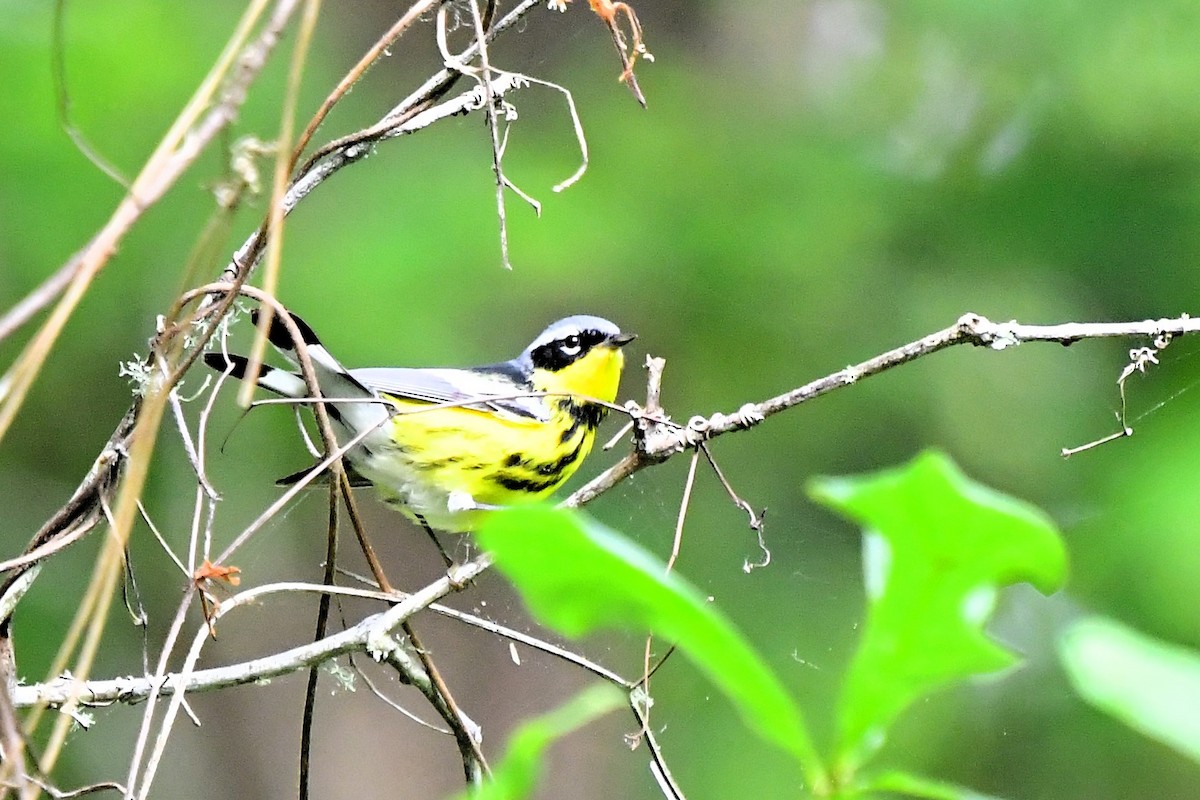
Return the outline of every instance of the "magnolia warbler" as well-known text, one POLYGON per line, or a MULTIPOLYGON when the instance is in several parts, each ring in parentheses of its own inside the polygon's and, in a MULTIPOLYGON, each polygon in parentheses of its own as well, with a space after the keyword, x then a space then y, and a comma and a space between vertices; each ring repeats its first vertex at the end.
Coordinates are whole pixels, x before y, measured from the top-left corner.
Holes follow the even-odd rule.
MULTIPOLYGON (((373 484, 386 502, 427 528, 453 532, 469 532, 488 509, 545 498, 570 477, 591 450, 596 430, 616 396, 624 359, 622 348, 636 337, 596 316, 571 316, 549 325, 516 359, 472 368, 345 368, 327 351, 307 324, 291 314, 307 348, 328 413, 341 443, 364 433, 363 439, 343 456, 355 485, 373 484)), ((311 398, 306 383, 298 373, 263 365, 256 383, 277 395, 300 399, 311 398)), ((204 355, 206 364, 242 380, 248 367, 246 357, 215 352, 204 355)), ((286 327, 276 318, 269 329, 269 340, 292 365, 298 365, 294 344, 286 327)), ((281 484, 296 483, 309 469, 279 480, 281 484)))

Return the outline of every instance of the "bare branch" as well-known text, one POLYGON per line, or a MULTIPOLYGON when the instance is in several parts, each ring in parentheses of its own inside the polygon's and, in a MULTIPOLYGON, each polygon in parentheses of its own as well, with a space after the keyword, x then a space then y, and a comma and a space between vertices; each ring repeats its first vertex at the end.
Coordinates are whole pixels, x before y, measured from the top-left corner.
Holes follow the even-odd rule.
MULTIPOLYGON (((160 677, 131 677, 83 682, 67 676, 42 684, 16 687, 13 697, 15 707, 27 707, 39 704, 62 706, 73 696, 84 705, 134 701, 155 695, 172 696, 179 692, 204 691, 262 681, 301 670, 350 652, 369 652, 380 661, 390 648, 401 646, 391 637, 400 624, 444 596, 462 588, 490 565, 490 558, 482 556, 455 569, 455 584, 446 576, 404 599, 386 612, 369 616, 353 626, 323 639, 268 656, 228 666, 202 670, 187 669, 160 677)), ((240 607, 252 606, 270 595, 295 592, 332 593, 354 596, 378 597, 377 593, 345 588, 302 583, 276 583, 252 588, 236 594, 222 603, 216 614, 218 620, 240 607)), ((201 646, 209 634, 202 624, 195 639, 201 646)))
POLYGON ((1200 332, 1200 320, 1186 315, 1176 318, 1116 323, 1067 323, 1052 325, 1029 325, 1016 322, 995 323, 977 314, 967 313, 951 326, 763 401, 746 403, 733 412, 693 417, 684 427, 644 412, 635 429, 636 450, 564 500, 562 505, 575 507, 588 502, 639 470, 729 432, 754 427, 770 416, 833 391, 952 346, 967 345, 1003 350, 1028 342, 1053 342, 1067 346, 1086 339, 1145 336, 1151 338, 1200 332))

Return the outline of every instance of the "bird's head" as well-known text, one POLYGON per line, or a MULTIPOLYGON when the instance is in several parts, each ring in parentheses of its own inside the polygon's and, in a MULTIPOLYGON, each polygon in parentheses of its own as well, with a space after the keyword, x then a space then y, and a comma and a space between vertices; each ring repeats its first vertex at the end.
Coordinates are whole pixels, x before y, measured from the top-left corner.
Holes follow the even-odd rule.
POLYGON ((550 325, 527 347, 520 359, 531 368, 531 382, 537 391, 572 393, 609 402, 615 401, 624 362, 622 347, 637 337, 633 334, 624 333, 612 322, 596 316, 577 315, 560 320, 550 325))

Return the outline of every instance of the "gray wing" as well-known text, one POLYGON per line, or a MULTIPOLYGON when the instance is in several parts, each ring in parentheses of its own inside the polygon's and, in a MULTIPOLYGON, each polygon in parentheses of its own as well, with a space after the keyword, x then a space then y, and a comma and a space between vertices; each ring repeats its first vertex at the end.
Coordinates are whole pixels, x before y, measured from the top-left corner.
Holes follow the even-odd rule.
POLYGON ((543 399, 538 397, 513 397, 524 390, 506 377, 496 372, 458 369, 374 368, 350 369, 351 376, 370 389, 394 397, 432 403, 462 403, 465 407, 528 421, 548 422, 550 415, 543 399))

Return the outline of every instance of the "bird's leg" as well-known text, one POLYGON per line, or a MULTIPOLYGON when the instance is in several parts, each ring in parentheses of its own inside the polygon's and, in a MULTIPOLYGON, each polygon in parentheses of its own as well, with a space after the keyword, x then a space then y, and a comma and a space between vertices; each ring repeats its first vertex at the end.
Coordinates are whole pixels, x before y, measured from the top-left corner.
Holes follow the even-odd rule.
POLYGON ((455 563, 445 550, 436 534, 424 517, 418 514, 416 518, 419 523, 434 544, 442 558, 448 571, 455 566, 455 563))

